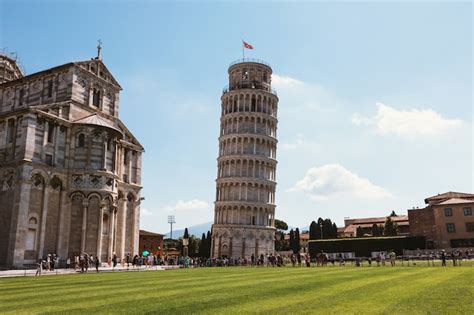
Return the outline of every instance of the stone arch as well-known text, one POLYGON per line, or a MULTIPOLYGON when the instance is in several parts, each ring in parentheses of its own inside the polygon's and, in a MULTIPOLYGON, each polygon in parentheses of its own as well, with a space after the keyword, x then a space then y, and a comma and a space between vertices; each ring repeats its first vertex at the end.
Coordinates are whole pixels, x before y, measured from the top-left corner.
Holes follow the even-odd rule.
POLYGON ((102 201, 103 198, 102 197, 99 193, 95 192, 92 192, 87 195, 87 199, 90 201, 92 198, 96 198, 100 201, 102 201))
POLYGON ((44 176, 44 172, 39 170, 35 170, 37 171, 32 172, 31 179, 32 185, 31 187, 33 188, 42 189, 45 187, 46 179, 47 177, 44 176))
POLYGON ((50 186, 55 190, 61 191, 62 189, 63 191, 63 182, 58 176, 54 175, 49 182, 50 186))
POLYGON ((85 194, 81 191, 75 191, 71 193, 70 194, 69 196, 70 200, 78 199, 78 198, 82 200, 87 199, 85 194))
POLYGON ((129 202, 133 202, 137 201, 137 196, 133 191, 129 191, 127 194, 127 201, 129 202))

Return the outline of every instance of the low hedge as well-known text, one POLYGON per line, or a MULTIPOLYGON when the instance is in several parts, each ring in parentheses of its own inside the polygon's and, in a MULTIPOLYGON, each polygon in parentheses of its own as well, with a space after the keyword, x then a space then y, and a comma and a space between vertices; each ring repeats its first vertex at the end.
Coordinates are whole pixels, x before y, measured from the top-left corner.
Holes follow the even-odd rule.
POLYGON ((425 237, 419 236, 393 236, 391 237, 372 237, 348 238, 313 240, 308 241, 309 252, 312 257, 314 257, 323 251, 327 253, 354 252, 357 257, 370 257, 372 252, 381 251, 393 251, 398 255, 402 255, 404 250, 426 249, 426 242, 425 237))

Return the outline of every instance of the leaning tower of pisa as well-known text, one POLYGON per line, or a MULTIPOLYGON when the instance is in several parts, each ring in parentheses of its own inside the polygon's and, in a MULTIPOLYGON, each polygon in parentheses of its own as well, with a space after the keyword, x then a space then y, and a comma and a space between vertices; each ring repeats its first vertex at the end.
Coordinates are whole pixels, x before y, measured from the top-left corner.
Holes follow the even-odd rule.
POLYGON ((276 176, 276 140, 278 98, 271 86, 272 69, 268 63, 258 60, 243 59, 232 63, 228 68, 229 84, 224 90, 221 99, 221 118, 219 144, 218 169, 216 184, 216 195, 214 223, 212 229, 212 257, 250 258, 252 254, 256 256, 273 252, 275 231, 274 225, 276 176))

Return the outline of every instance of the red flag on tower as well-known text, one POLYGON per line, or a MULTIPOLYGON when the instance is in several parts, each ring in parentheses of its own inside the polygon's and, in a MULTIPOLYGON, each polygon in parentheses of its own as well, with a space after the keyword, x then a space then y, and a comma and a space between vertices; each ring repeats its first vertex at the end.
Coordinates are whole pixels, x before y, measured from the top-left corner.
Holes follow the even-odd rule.
POLYGON ((252 45, 244 41, 243 42, 243 47, 247 49, 254 49, 252 45))

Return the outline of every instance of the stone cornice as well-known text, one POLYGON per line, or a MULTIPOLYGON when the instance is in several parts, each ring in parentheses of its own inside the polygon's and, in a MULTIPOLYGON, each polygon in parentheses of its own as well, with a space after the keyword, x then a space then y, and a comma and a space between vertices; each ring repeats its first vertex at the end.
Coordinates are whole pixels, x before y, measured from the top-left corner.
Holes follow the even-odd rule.
POLYGON ((271 207, 275 208, 277 206, 274 204, 272 204, 265 202, 251 201, 235 200, 233 201, 215 201, 214 203, 216 207, 219 206, 232 206, 241 207, 258 207, 256 208, 263 207, 271 207))
POLYGON ((273 163, 275 164, 276 167, 277 163, 278 163, 276 159, 262 155, 258 155, 238 154, 227 154, 218 157, 217 160, 219 162, 235 160, 241 159, 239 160, 258 160, 273 163))
POLYGON ((279 141, 275 137, 263 134, 253 133, 231 133, 233 134, 228 134, 220 136, 217 141, 224 141, 229 139, 238 138, 248 138, 263 139, 267 140, 272 141, 276 144, 279 141))
POLYGON ((269 185, 274 187, 278 184, 275 181, 271 180, 253 177, 237 177, 233 176, 235 177, 221 177, 216 179, 217 184, 232 183, 236 184, 253 183, 269 185))
POLYGON ((259 112, 255 112, 243 111, 245 112, 240 112, 228 113, 221 116, 220 121, 223 122, 229 120, 233 118, 237 118, 244 117, 242 118, 248 117, 259 118, 271 120, 277 124, 278 120, 275 116, 271 116, 271 115, 259 112))

